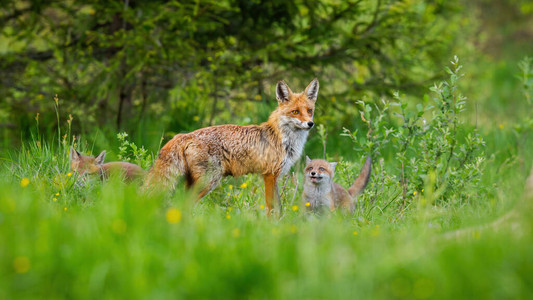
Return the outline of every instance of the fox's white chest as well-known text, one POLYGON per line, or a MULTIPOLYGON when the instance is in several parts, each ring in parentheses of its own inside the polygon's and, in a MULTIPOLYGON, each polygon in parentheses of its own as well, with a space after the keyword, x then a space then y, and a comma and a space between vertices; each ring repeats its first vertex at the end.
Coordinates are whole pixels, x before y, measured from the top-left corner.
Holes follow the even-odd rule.
POLYGON ((332 205, 331 201, 333 201, 331 191, 332 193, 332 189, 331 182, 317 185, 310 183, 306 180, 304 187, 304 201, 309 202, 312 208, 319 208, 323 206, 328 208, 332 205))
POLYGON ((287 174, 290 169, 295 162, 299 159, 303 151, 304 146, 307 139, 308 134, 308 130, 292 130, 289 129, 282 131, 282 144, 286 155, 282 163, 281 175, 287 174))

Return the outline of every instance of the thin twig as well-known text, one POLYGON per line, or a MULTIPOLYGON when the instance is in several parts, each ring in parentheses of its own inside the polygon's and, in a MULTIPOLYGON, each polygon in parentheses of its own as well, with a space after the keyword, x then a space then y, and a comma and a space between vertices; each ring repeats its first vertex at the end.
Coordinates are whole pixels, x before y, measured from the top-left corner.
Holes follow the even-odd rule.
POLYGON ((296 195, 298 191, 299 183, 298 179, 295 173, 293 171, 292 175, 292 179, 293 183, 295 186, 295 188, 294 193, 292 198, 291 203, 294 203, 296 195))

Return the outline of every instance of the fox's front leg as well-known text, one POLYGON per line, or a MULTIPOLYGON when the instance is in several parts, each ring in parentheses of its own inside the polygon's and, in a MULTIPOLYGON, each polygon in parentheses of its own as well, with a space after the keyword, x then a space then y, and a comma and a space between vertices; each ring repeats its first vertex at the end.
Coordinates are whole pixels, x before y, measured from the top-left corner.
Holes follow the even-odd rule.
POLYGON ((330 211, 334 211, 335 209, 335 204, 334 200, 332 196, 328 196, 329 204, 330 211))
POLYGON ((267 214, 269 217, 273 208, 273 202, 275 202, 277 214, 281 214, 281 204, 278 192, 277 183, 277 176, 272 174, 268 175, 264 175, 265 191, 265 199, 267 214))

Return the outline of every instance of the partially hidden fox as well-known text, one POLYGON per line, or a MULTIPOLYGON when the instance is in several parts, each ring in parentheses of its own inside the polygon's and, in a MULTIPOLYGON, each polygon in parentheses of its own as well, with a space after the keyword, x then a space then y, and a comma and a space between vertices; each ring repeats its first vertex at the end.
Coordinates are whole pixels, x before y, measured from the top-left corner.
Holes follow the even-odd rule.
POLYGON ((319 82, 315 77, 302 93, 293 93, 285 82, 279 81, 276 87, 276 95, 278 106, 270 115, 267 122, 257 125, 240 126, 236 125, 222 125, 203 128, 189 133, 175 135, 160 151, 158 157, 148 175, 145 185, 160 184, 171 189, 175 188, 178 176, 184 176, 187 187, 198 186, 198 199, 203 197, 216 187, 224 176, 239 176, 251 173, 261 174, 264 180, 265 190, 266 213, 270 215, 274 204, 279 213, 281 208, 277 185, 277 179, 288 172, 291 167, 300 157, 310 129, 314 126, 313 118, 319 89, 319 82))
POLYGON ((319 159, 312 160, 306 156, 306 166, 304 170, 305 178, 303 192, 303 198, 304 204, 314 211, 319 211, 322 207, 332 211, 339 207, 347 209, 352 215, 355 210, 356 198, 364 189, 368 183, 371 172, 371 159, 369 155, 365 161, 360 174, 351 186, 347 190, 333 181, 334 173, 337 162, 329 162, 319 159))
POLYGON ((111 173, 123 176, 126 181, 131 181, 143 178, 146 173, 146 171, 137 165, 129 162, 114 162, 104 163, 106 152, 104 149, 97 157, 82 155, 72 147, 70 149, 70 166, 72 171, 76 172, 81 176, 88 174, 97 174, 103 179, 108 178, 111 173))

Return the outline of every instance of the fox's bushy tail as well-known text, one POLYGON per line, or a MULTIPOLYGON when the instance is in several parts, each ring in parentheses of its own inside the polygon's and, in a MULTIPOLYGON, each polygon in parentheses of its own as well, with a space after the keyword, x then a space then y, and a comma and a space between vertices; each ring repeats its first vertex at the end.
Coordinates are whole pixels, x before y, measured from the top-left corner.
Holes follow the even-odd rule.
POLYGON ((348 190, 349 194, 353 197, 355 197, 361 193, 367 185, 368 184, 371 172, 371 158, 372 157, 368 156, 367 157, 360 173, 360 174, 349 189, 348 190))

